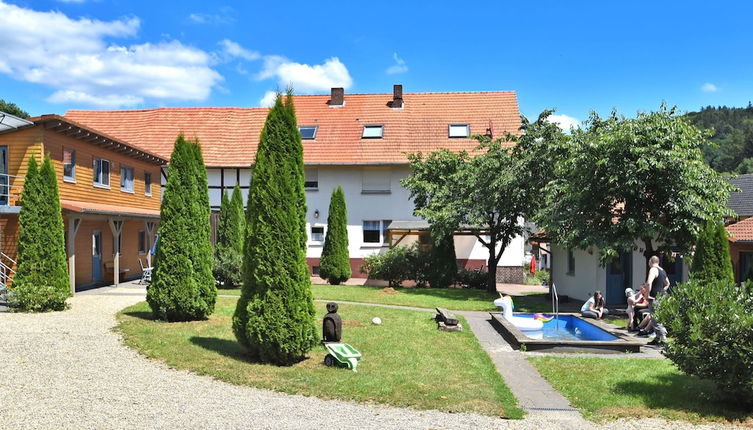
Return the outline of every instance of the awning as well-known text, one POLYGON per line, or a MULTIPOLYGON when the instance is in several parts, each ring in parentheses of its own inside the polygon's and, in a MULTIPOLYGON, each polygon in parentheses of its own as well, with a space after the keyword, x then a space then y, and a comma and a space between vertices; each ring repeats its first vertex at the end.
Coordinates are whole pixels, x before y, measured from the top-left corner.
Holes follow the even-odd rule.
POLYGON ((4 112, 0 112, 0 132, 14 130, 26 127, 33 126, 33 122, 14 116, 4 112))
POLYGON ((72 212, 84 214, 127 217, 150 218, 160 218, 160 210, 146 209, 88 202, 84 202, 65 200, 61 200, 61 205, 62 209, 72 212))
MULTIPOLYGON (((392 221, 387 228, 388 231, 395 232, 417 232, 430 231, 430 225, 428 221, 422 220, 416 220, 412 221, 392 221)), ((487 234, 488 229, 483 227, 475 227, 467 225, 462 225, 453 233, 456 235, 474 235, 478 234, 482 235, 487 234)))

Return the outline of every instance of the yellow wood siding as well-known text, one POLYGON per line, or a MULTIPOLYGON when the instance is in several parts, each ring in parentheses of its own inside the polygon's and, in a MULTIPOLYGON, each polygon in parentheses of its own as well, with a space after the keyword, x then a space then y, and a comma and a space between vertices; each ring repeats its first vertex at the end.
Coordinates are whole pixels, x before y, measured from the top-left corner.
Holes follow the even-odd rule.
POLYGON ((18 200, 22 189, 24 178, 28 169, 28 163, 31 156, 37 156, 37 161, 41 161, 40 155, 42 151, 42 135, 40 127, 32 127, 15 132, 0 134, 0 146, 8 146, 8 174, 11 175, 9 192, 10 194, 9 205, 13 206, 18 204, 18 200))

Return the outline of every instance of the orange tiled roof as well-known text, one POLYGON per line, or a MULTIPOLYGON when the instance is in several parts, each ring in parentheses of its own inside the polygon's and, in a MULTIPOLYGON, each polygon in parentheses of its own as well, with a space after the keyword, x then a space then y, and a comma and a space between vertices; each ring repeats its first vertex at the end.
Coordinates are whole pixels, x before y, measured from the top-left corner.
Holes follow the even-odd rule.
POLYGON ((63 209, 78 213, 83 213, 109 215, 123 215, 153 218, 160 218, 160 210, 156 210, 140 208, 120 206, 116 205, 87 202, 74 201, 61 199, 61 206, 63 209))
MULTIPOLYGON (((448 123, 469 123, 472 134, 485 134, 491 123, 495 137, 501 137, 504 132, 519 133, 520 117, 515 91, 491 91, 486 92, 428 93, 403 93, 404 109, 391 109, 392 94, 346 94, 344 107, 329 107, 330 95, 295 96, 294 101, 299 125, 318 125, 316 140, 303 140, 305 164, 354 164, 407 163, 405 153, 422 152, 426 153, 442 148, 453 150, 472 150, 476 145, 476 140, 448 137, 448 123), (383 139, 361 139, 364 124, 384 124, 384 135, 383 139)), ((65 117, 106 133, 169 159, 175 138, 181 131, 189 138, 197 137, 202 144, 205 162, 209 166, 248 166, 253 162, 260 135, 268 109, 264 108, 163 108, 139 110, 99 111, 74 110, 66 112, 65 117)))
POLYGON ((746 242, 750 241, 753 242, 753 218, 747 218, 743 220, 733 224, 728 225, 726 229, 730 236, 729 239, 730 242, 746 242))

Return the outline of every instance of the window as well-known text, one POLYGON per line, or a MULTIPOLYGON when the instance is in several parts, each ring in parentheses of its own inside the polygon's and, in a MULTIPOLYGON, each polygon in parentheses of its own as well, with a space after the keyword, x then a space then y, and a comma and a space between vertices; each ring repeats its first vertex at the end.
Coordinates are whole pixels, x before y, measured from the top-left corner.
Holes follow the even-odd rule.
POLYGON ((318 128, 318 126, 300 126, 299 131, 303 140, 315 140, 318 128))
POLYGON ((574 275, 575 273, 575 261, 574 254, 572 249, 568 249, 567 252, 567 262, 568 266, 567 273, 569 275, 574 275))
POLYGON ((362 175, 362 194, 390 194, 391 171, 390 168, 364 168, 362 175))
POLYGON ((314 242, 323 242, 324 240, 324 227, 322 226, 312 226, 311 229, 311 241, 314 242))
POLYGON ((139 230, 138 235, 138 250, 139 254, 145 254, 146 252, 146 234, 144 230, 139 230))
POLYGON ((75 182, 75 151, 73 150, 63 148, 63 162, 64 182, 75 182))
POLYGON ((470 133, 470 129, 469 124, 450 124, 448 134, 450 138, 465 138, 469 137, 470 133))
POLYGON ((391 224, 392 220, 370 220, 368 221, 363 221, 363 242, 370 244, 384 244, 387 240, 387 227, 391 224))
POLYGON ((145 172, 144 178, 145 188, 145 194, 146 196, 150 196, 152 195, 152 191, 151 187, 152 183, 152 174, 149 172, 145 172))
POLYGON ((99 187, 110 188, 110 162, 107 160, 96 158, 94 158, 93 165, 93 173, 94 185, 99 187))
POLYGON ((365 125, 363 131, 362 138, 366 139, 371 138, 383 138, 383 131, 384 125, 365 125))
POLYGON ((305 181, 304 186, 306 190, 318 190, 318 168, 305 168, 305 181))
POLYGON ((123 166, 120 171, 121 173, 121 181, 120 188, 121 186, 121 191, 134 193, 134 169, 131 167, 127 167, 123 166))

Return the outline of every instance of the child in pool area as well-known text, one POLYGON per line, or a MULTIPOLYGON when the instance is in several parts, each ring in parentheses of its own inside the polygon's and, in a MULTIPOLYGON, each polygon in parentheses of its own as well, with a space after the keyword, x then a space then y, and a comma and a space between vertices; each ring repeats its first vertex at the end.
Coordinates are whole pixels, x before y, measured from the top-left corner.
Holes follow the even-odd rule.
POLYGON ((648 284, 643 283, 640 287, 639 291, 636 293, 632 288, 628 288, 624 291, 627 298, 627 307, 626 311, 627 315, 627 331, 636 331, 635 322, 635 314, 636 310, 644 309, 648 307, 648 301, 647 297, 648 293, 648 284))
POLYGON ((586 318, 602 319, 601 318, 608 314, 608 309, 605 308, 605 304, 603 294, 597 290, 592 297, 589 298, 583 305, 581 309, 581 315, 586 318))

